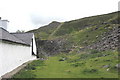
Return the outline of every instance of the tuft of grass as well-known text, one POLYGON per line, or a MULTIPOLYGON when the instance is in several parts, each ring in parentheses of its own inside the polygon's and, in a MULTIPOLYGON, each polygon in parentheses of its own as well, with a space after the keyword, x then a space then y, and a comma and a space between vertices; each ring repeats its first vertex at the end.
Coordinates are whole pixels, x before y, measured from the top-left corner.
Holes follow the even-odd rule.
POLYGON ((98 71, 98 69, 85 69, 84 68, 83 73, 87 74, 86 73, 90 74, 90 73, 94 74, 92 73, 97 73, 98 71))

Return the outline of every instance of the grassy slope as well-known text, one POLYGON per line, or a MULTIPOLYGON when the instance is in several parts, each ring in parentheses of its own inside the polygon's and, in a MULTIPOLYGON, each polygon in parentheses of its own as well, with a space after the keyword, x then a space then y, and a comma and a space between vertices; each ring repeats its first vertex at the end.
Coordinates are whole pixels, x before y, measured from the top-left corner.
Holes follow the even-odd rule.
POLYGON ((62 23, 54 21, 52 22, 51 23, 47 25, 34 30, 28 31, 29 32, 33 32, 35 34, 35 38, 38 39, 46 40, 49 36, 51 34, 52 34, 53 31, 57 29, 56 28, 62 23))
POLYGON ((118 73, 116 68, 113 67, 118 63, 118 59, 116 59, 118 54, 118 52, 114 51, 106 51, 104 52, 98 52, 95 54, 87 54, 87 55, 83 53, 79 54, 70 54, 68 55, 64 54, 60 54, 56 56, 50 57, 47 60, 43 61, 38 61, 40 60, 35 61, 29 65, 24 69, 13 77, 16 78, 47 78, 116 78, 118 77, 118 73), (111 70, 107 71, 108 68, 103 68, 104 65, 110 65, 109 69, 111 70), (65 58, 65 61, 60 61, 58 60, 62 59, 65 58), (105 55, 107 56, 102 56, 105 55))
POLYGON ((51 37, 50 35, 50 39, 54 40, 59 39, 64 39, 68 44, 66 45, 67 47, 70 46, 72 47, 73 45, 76 46, 83 47, 88 45, 92 45, 90 44, 94 43, 102 38, 101 36, 106 32, 110 31, 112 28, 117 26, 119 24, 115 24, 117 23, 118 13, 116 12, 112 13, 103 15, 95 16, 85 18, 71 21, 65 22, 64 23, 59 29, 55 30, 54 35, 53 33, 51 37))
POLYGON ((95 16, 89 17, 84 18, 70 21, 62 23, 62 24, 61 26, 59 22, 57 25, 50 25, 51 23, 48 25, 43 27, 41 27, 38 29, 31 31, 29 32, 33 32, 35 33, 35 37, 38 39, 47 40, 57 40, 55 39, 59 40, 63 39, 69 44, 66 44, 66 47, 72 47, 73 45, 76 46, 83 47, 91 44, 101 39, 101 35, 105 32, 107 32, 112 28, 116 26, 117 26, 118 12, 114 12, 114 13, 107 14, 95 16), (98 37, 98 38, 95 37, 99 36, 98 37), (99 29, 96 29, 97 28, 99 29), (105 29, 106 28, 108 29, 105 29))
POLYGON ((53 21, 53 22, 47 25, 34 30, 28 31, 31 32, 35 33, 35 37, 39 39, 47 39, 49 38, 49 35, 53 34, 52 35, 52 36, 50 36, 51 39, 53 37, 53 40, 56 36, 57 37, 63 36, 67 34, 71 34, 75 32, 79 32, 80 30, 85 28, 88 27, 93 27, 95 25, 102 25, 102 23, 109 23, 113 24, 117 23, 118 15, 118 13, 116 12, 108 14, 107 14, 95 16, 89 17, 84 18, 70 21, 64 22, 62 26, 58 29, 57 28, 61 23, 53 21), (55 31, 54 35, 53 33, 55 31))
POLYGON ((70 34, 70 35, 67 40, 70 42, 73 42, 75 46, 76 44, 78 47, 78 45, 82 46, 86 46, 94 43, 102 38, 102 34, 104 34, 104 33, 109 31, 110 30, 114 27, 116 26, 112 24, 106 24, 108 25, 103 25, 99 26, 99 25, 88 27, 90 28, 86 28, 74 33, 70 34), (108 29, 105 29, 106 28, 108 29))
POLYGON ((76 50, 87 45, 89 45, 101 39, 101 36, 103 33, 108 31, 114 27, 117 26, 117 13, 112 13, 110 14, 97 16, 85 18, 77 20, 66 22, 59 28, 56 28, 59 26, 57 26, 54 28, 53 29, 49 27, 41 29, 41 28, 32 32, 36 32, 35 33, 36 38, 41 39, 54 39, 52 40, 59 39, 65 39, 68 44, 65 45, 68 47, 78 46, 74 49, 68 54, 59 54, 55 56, 51 57, 48 58, 50 59, 43 61, 35 61, 29 65, 24 69, 14 76, 16 78, 99 78, 103 77, 112 78, 118 77, 118 73, 114 66, 119 63, 120 63, 118 60, 118 52, 116 51, 110 51, 100 52, 90 51, 82 52, 80 53, 76 50), (103 68, 104 65, 110 65, 109 69, 111 70, 107 71, 108 68, 103 68), (66 59, 65 61, 58 61, 63 57, 67 58, 66 59), (98 36, 97 38, 95 37, 98 36), (75 54, 78 53, 80 54, 75 54), (88 54, 91 53, 93 54, 88 54), (50 34, 50 38, 49 36, 50 34), (52 33, 53 32, 55 33, 52 33))
POLYGON ((88 17, 76 20, 65 22, 64 23, 58 31, 56 32, 54 36, 62 36, 66 34, 69 34, 73 32, 78 31, 87 27, 94 25, 101 25, 101 23, 114 23, 118 22, 116 21, 118 17, 118 13, 116 12, 112 13, 103 15, 96 16, 88 17))

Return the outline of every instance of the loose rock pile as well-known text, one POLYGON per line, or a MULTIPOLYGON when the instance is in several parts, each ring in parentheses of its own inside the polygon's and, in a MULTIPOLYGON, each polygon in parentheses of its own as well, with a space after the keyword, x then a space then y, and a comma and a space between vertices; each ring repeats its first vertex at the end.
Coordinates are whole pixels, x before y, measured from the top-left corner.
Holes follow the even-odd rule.
POLYGON ((70 51, 64 46, 67 44, 64 39, 62 40, 63 39, 59 40, 37 40, 37 44, 38 48, 37 51, 38 49, 38 55, 39 53, 41 57, 41 55, 49 56, 60 53, 61 52, 66 52, 66 53, 70 51))
POLYGON ((102 39, 93 44, 86 47, 85 49, 95 49, 99 51, 112 50, 118 49, 120 47, 119 43, 120 45, 119 41, 120 33, 120 26, 114 26, 111 31, 110 29, 108 32, 104 32, 104 34, 100 35, 102 38, 102 39))

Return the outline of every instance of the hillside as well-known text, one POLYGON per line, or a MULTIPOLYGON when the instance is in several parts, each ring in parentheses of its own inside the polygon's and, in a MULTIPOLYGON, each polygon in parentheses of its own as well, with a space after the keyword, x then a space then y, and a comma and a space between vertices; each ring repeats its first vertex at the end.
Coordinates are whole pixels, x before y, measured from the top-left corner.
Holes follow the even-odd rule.
POLYGON ((65 23, 55 22, 55 21, 45 26, 39 28, 35 30, 29 31, 35 33, 35 35, 38 47, 39 54, 44 54, 49 55, 64 52, 76 51, 77 50, 78 54, 81 50, 90 49, 96 49, 100 51, 101 50, 108 50, 110 49, 115 50, 117 48, 118 44, 117 45, 118 39, 118 21, 119 19, 118 12, 114 12, 112 13, 101 15, 89 17, 84 18, 70 21, 64 22, 65 23))
POLYGON ((116 78, 119 78, 120 74, 118 74, 120 71, 120 62, 118 59, 120 56, 119 50, 120 46, 119 45, 120 29, 120 25, 118 22, 120 18, 119 19, 118 13, 120 12, 116 12, 108 14, 107 14, 89 17, 84 18, 65 22, 60 23, 55 21, 51 23, 46 26, 41 27, 35 30, 29 31, 30 32, 34 32, 35 34, 37 45, 38 54, 39 60, 34 61, 18 73, 12 77, 15 78, 64 78, 70 78, 73 80, 72 78, 78 78, 78 80, 81 78, 83 80, 119 80, 116 78))
POLYGON ((29 31, 27 32, 33 32, 34 33, 36 38, 38 39, 45 40, 49 37, 50 34, 52 34, 52 32, 62 23, 54 21, 49 24, 45 26, 43 26, 37 29, 29 31))

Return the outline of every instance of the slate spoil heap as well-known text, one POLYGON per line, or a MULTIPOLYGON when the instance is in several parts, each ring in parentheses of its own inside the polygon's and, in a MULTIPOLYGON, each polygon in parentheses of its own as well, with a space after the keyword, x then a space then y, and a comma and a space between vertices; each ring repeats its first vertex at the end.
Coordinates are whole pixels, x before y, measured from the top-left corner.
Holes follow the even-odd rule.
MULTIPOLYGON (((86 49, 95 49, 99 51, 111 50, 120 49, 120 43, 119 42, 120 38, 119 40, 120 36, 120 26, 116 25, 118 26, 114 26, 114 28, 113 28, 107 32, 103 32, 105 33, 101 35, 98 35, 102 37, 101 40, 100 40, 93 44, 86 47, 86 49)), ((107 28, 106 27, 106 29, 107 29, 107 28)))

